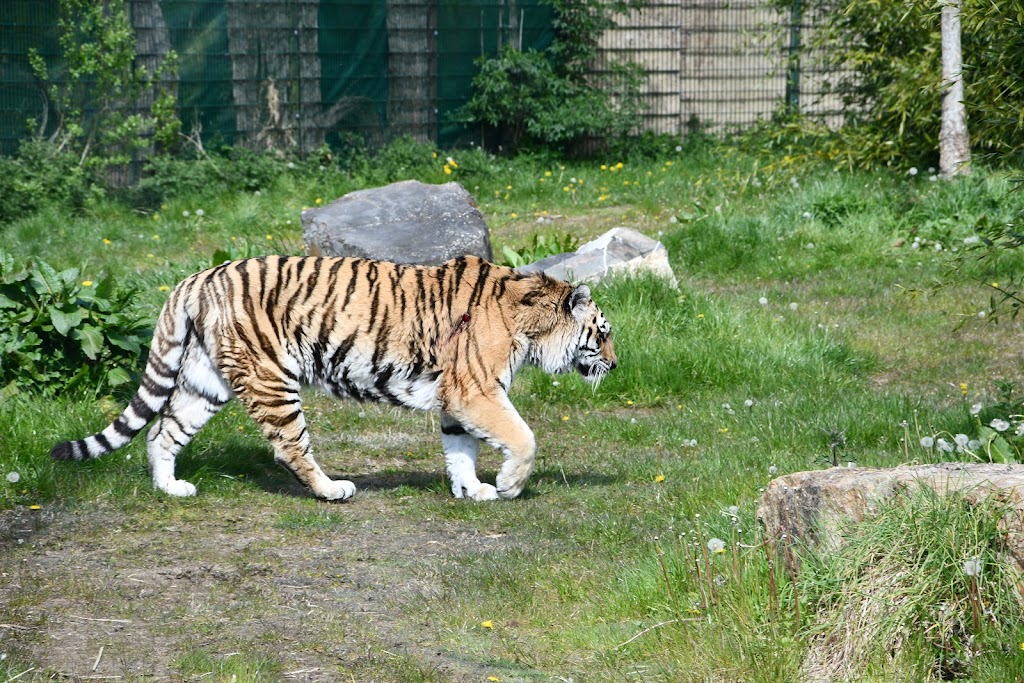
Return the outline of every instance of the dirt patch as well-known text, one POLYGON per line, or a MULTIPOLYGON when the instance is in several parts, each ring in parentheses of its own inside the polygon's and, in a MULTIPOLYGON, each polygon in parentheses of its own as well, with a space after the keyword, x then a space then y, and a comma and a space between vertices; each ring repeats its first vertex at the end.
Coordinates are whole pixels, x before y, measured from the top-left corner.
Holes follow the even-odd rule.
POLYGON ((409 666, 444 681, 483 680, 487 675, 480 664, 449 656, 439 644, 424 605, 443 595, 442 565, 460 558, 508 549, 517 540, 504 534, 486 534, 459 522, 401 514, 402 498, 365 491, 345 505, 327 505, 263 494, 264 503, 167 503, 168 516, 127 514, 109 508, 55 512, 27 527, 22 513, 5 513, 2 526, 11 530, 0 543, 0 648, 41 671, 75 681, 111 675, 126 680, 197 680, 207 672, 188 670, 189 653, 202 653, 209 661, 226 662, 232 657, 273 661, 281 668, 273 678, 309 681, 394 680, 409 666))

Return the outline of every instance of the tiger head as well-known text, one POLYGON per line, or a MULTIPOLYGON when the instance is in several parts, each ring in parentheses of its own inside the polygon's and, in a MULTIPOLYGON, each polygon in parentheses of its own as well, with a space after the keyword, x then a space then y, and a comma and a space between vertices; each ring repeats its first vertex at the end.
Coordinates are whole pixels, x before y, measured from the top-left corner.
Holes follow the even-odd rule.
POLYGON ((574 288, 566 284, 565 290, 554 304, 554 324, 534 337, 531 352, 532 362, 551 374, 578 371, 587 382, 597 385, 608 372, 617 366, 617 358, 614 351, 611 326, 592 298, 588 287, 584 284, 574 288))

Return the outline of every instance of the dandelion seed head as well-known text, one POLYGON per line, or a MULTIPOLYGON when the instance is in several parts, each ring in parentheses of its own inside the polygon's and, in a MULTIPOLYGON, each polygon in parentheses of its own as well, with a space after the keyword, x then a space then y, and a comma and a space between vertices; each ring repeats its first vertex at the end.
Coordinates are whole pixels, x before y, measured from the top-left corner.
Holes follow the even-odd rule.
POLYGON ((969 412, 972 416, 978 415, 981 411, 983 407, 981 403, 975 403, 970 407, 969 412))
POLYGON ((999 432, 1004 432, 1010 428, 1010 423, 1007 421, 1000 418, 994 418, 989 424, 992 428, 999 432))
POLYGON ((708 540, 707 545, 708 550, 713 553, 718 554, 724 553, 726 548, 726 544, 724 540, 714 537, 708 540))
POLYGON ((964 561, 963 566, 963 571, 966 576, 975 577, 980 576, 982 569, 982 562, 978 556, 964 561))
POLYGON ((769 466, 768 470, 768 474, 772 476, 776 475, 778 473, 778 469, 776 465, 772 464, 774 465, 769 466))
POLYGON ((966 448, 969 442, 969 437, 965 434, 959 433, 954 436, 954 442, 958 446, 962 448, 966 448))
POLYGON ((6 478, 8 482, 12 483, 16 483, 20 481, 20 473, 16 472, 17 471, 12 471, 7 474, 6 478))

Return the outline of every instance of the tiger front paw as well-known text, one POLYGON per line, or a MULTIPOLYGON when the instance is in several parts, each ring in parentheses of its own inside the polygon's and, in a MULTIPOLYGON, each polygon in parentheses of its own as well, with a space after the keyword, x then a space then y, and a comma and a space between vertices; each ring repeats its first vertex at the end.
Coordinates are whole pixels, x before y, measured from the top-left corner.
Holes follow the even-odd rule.
POLYGON ((495 487, 489 484, 480 484, 479 488, 475 494, 471 496, 474 501, 486 501, 497 500, 499 496, 495 487))
POLYGON ((351 481, 345 480, 333 480, 322 486, 321 490, 317 492, 317 495, 325 500, 334 501, 344 501, 353 496, 356 491, 356 487, 351 481))

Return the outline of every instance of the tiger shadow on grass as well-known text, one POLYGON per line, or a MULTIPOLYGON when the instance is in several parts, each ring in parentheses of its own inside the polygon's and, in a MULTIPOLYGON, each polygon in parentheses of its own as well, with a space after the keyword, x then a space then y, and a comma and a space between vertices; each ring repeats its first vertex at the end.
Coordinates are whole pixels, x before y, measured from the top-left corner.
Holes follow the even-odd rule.
MULTIPOLYGON (((248 484, 269 493, 299 498, 316 497, 286 469, 274 462, 273 451, 268 448, 229 443, 213 446, 209 452, 200 454, 186 451, 178 461, 181 474, 197 482, 211 482, 224 478, 248 484)), ((390 468, 375 472, 337 471, 328 467, 328 474, 335 479, 347 478, 362 492, 389 492, 407 488, 435 494, 440 498, 447 498, 450 483, 444 471, 443 457, 439 454, 437 468, 432 468, 428 460, 421 464, 426 469, 397 470, 390 468)), ((519 498, 527 500, 544 495, 537 491, 548 482, 571 488, 580 488, 615 485, 619 479, 610 475, 589 472, 565 473, 561 468, 540 464, 533 473, 533 484, 526 487, 519 498)), ((497 476, 497 470, 481 469, 480 473, 484 478, 497 476)))

